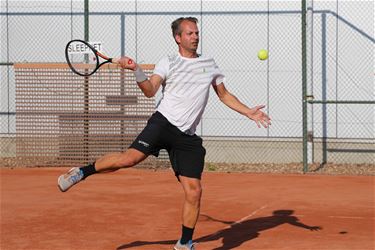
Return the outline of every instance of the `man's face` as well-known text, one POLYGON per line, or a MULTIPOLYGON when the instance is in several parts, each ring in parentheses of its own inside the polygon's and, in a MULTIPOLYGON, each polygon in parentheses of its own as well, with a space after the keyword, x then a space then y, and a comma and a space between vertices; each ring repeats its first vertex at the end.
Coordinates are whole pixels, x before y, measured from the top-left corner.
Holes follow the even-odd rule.
POLYGON ((199 42, 199 31, 197 26, 196 23, 190 21, 184 20, 180 25, 181 31, 182 31, 180 35, 176 35, 176 40, 180 47, 185 50, 192 52, 196 52, 199 42))

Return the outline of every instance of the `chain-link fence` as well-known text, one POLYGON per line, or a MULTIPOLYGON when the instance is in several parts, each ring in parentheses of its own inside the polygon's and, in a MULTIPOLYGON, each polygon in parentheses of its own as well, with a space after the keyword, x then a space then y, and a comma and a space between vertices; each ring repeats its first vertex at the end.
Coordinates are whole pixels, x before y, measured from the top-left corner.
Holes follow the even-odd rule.
MULTIPOLYGON (((89 1, 89 41, 100 41, 108 55, 128 55, 140 63, 155 64, 164 55, 177 53, 177 47, 172 37, 170 27, 171 22, 181 16, 195 16, 199 19, 200 37, 199 53, 213 56, 225 75, 227 88, 248 106, 266 104, 265 110, 272 118, 272 126, 267 129, 258 129, 253 122, 225 107, 211 90, 208 106, 196 133, 204 138, 208 164, 233 164, 298 163, 302 168, 303 154, 307 152, 309 163, 364 164, 374 164, 375 147, 374 94, 374 1, 308 1, 306 8, 306 37, 301 29, 303 14, 300 1, 134 1, 89 1), (303 48, 307 54, 307 93, 303 93, 303 48), (256 54, 260 49, 269 49, 269 60, 259 61, 256 54), (307 124, 302 124, 305 111, 308 117, 307 124), (308 138, 308 142, 304 150, 304 138, 308 138), (301 42, 306 38, 306 48, 301 42)), ((2 0, 0 18, 1 29, 0 49, 0 108, 1 158, 16 158, 17 117, 16 106, 17 86, 13 64, 19 62, 55 62, 64 63, 64 49, 67 42, 75 38, 83 39, 85 35, 85 1, 18 1, 2 0)))

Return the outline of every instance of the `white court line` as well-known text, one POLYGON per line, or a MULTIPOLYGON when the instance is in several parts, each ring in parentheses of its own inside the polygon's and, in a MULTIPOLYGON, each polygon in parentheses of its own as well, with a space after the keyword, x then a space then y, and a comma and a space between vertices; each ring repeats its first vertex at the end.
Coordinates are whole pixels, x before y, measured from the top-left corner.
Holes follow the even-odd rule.
POLYGON ((235 222, 234 222, 227 227, 231 227, 233 225, 239 224, 246 220, 247 219, 253 216, 260 211, 266 208, 267 206, 268 205, 263 205, 263 206, 253 211, 253 212, 246 216, 235 222))
POLYGON ((220 233, 222 231, 230 228, 234 225, 236 225, 241 223, 251 217, 258 213, 260 211, 266 208, 267 206, 268 205, 263 205, 263 206, 253 211, 253 212, 246 216, 232 223, 215 233, 209 236, 209 237, 213 237, 220 233))

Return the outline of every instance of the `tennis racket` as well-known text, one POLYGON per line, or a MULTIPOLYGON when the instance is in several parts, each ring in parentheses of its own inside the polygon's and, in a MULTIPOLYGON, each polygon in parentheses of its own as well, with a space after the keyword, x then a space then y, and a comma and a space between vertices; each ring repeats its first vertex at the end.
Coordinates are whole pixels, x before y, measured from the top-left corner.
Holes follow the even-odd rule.
MULTIPOLYGON (((119 58, 111 58, 103 54, 100 50, 100 46, 96 48, 91 44, 82 40, 77 39, 69 41, 65 49, 65 54, 66 60, 71 70, 75 73, 81 76, 89 76, 94 74, 99 68, 105 64, 110 63, 118 63, 119 58)), ((129 59, 128 64, 132 64, 133 63, 131 59, 129 59)))

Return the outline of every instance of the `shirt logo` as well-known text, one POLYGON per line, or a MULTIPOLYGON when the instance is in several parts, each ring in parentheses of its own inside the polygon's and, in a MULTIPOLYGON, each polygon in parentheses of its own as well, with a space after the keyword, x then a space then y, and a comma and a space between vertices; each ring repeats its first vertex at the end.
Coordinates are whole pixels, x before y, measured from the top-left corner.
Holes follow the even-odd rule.
POLYGON ((149 147, 149 144, 148 143, 141 140, 139 140, 138 143, 143 145, 145 147, 149 147))

